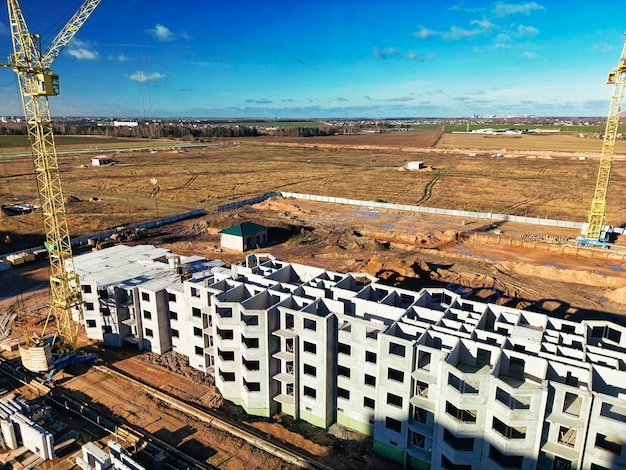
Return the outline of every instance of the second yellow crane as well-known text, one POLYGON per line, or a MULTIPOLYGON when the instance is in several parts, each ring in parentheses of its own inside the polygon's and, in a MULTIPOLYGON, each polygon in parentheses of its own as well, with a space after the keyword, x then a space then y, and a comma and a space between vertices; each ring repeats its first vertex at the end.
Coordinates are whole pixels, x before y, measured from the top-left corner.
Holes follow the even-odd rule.
POLYGON ((617 68, 608 74, 607 83, 613 85, 613 89, 603 142, 600 164, 595 191, 590 210, 585 235, 578 238, 577 242, 578 246, 593 246, 606 247, 607 235, 604 229, 606 202, 607 198, 611 167, 613 159, 615 142, 617 137, 626 82, 626 43, 625 41, 617 68))

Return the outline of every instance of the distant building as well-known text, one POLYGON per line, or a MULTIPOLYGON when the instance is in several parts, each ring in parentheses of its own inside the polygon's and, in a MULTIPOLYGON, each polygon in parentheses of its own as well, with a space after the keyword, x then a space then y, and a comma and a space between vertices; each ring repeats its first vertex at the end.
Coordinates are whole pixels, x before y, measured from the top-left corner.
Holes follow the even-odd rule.
POLYGON ((409 161, 411 162, 407 162, 406 166, 408 170, 420 170, 425 168, 424 162, 420 161, 409 161))
POLYGON ((267 235, 267 228, 258 224, 250 222, 244 222, 225 229, 220 232, 220 241, 221 247, 242 252, 259 247, 265 246, 268 240, 267 235))
POLYGON ((191 266, 186 276, 181 276, 177 263, 167 263, 172 253, 145 245, 130 247, 121 245, 75 257, 75 267, 83 290, 85 326, 88 338, 137 342, 144 348, 158 353, 171 349, 188 356, 190 365, 213 376, 223 398, 243 407, 248 414, 268 417, 281 412, 325 429, 335 422, 372 436, 376 452, 410 469, 519 470, 550 469, 589 470, 626 469, 626 328, 607 320, 571 321, 511 307, 468 300, 445 288, 423 288, 418 292, 387 285, 366 274, 332 272, 316 267, 280 261, 269 255, 250 254, 244 263, 227 268, 217 261, 181 258, 181 263, 191 266))
POLYGON ((139 125, 137 121, 113 121, 113 126, 116 127, 120 127, 124 126, 129 127, 136 127, 139 125))
POLYGON ((102 155, 91 158, 91 162, 92 166, 98 166, 109 165, 113 163, 113 159, 111 157, 103 155, 102 155))

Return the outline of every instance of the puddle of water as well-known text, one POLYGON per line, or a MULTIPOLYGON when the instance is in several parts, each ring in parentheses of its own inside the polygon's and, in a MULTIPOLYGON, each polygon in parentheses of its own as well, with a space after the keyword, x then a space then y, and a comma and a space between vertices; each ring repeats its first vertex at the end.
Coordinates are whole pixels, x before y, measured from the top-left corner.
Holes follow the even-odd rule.
POLYGON ((356 214, 361 214, 368 218, 373 219, 377 218, 378 214, 376 211, 361 210, 355 209, 350 209, 349 212, 358 213, 356 214))
POLYGON ((566 268, 564 266, 556 264, 544 263, 543 266, 549 267, 553 267, 560 270, 565 270, 566 268))
POLYGON ((386 229, 393 229, 394 227, 394 225, 392 224, 383 224, 382 223, 381 228, 386 229))
POLYGON ((617 272, 626 272, 626 268, 623 268, 625 267, 619 264, 615 263, 613 264, 609 264, 608 266, 612 269, 617 272))

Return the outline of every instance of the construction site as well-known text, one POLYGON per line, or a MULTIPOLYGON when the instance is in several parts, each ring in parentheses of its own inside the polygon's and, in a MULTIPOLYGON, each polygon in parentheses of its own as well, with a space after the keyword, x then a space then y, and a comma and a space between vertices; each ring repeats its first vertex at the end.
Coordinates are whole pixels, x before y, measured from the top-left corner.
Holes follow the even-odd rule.
POLYGON ((296 468, 625 469, 626 395, 626 203, 616 189, 626 182, 624 142, 617 142, 626 75, 626 45, 607 82, 614 87, 602 140, 570 135, 452 135, 442 129, 381 136, 362 135, 303 138, 248 137, 182 146, 175 142, 124 149, 102 139, 85 153, 82 144, 57 150, 48 98, 59 94, 59 78, 50 68, 101 1, 87 0, 45 49, 30 31, 17 0, 8 0, 14 54, 6 65, 17 73, 30 148, 11 148, 5 157, 2 196, 0 280, 0 463, 8 468, 259 469, 296 468))

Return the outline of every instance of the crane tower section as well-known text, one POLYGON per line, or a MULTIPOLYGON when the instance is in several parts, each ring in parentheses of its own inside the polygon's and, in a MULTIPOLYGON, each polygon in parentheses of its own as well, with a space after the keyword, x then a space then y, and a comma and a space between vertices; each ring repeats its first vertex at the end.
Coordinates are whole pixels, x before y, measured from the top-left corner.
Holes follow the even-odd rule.
POLYGON ((602 230, 605 219, 605 211, 611 166, 614 153, 614 148, 618 130, 626 80, 626 41, 622 50, 617 68, 608 74, 607 83, 613 85, 611 101, 605 130, 600 163, 596 186, 589 215, 586 233, 581 244, 586 245, 604 245, 605 235, 602 230))
MULTIPOLYGON (((72 309, 80 305, 82 298, 78 279, 74 272, 70 238, 62 189, 48 97, 59 95, 59 77, 50 70, 51 65, 102 0, 87 0, 67 23, 45 51, 41 50, 39 36, 30 34, 18 0, 7 0, 11 33, 14 53, 10 57, 10 64, 2 65, 12 68, 17 74, 26 124, 32 152, 38 192, 42 209, 45 235, 50 262, 51 314, 55 317, 57 325, 56 345, 64 352, 74 351, 79 326, 73 326, 72 309)), ((30 348, 27 343, 22 356, 25 367, 36 372, 48 370, 52 367, 52 357, 49 344, 34 345, 30 348)))

